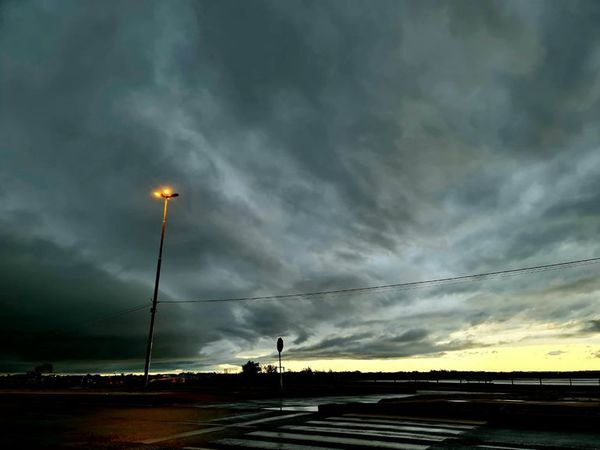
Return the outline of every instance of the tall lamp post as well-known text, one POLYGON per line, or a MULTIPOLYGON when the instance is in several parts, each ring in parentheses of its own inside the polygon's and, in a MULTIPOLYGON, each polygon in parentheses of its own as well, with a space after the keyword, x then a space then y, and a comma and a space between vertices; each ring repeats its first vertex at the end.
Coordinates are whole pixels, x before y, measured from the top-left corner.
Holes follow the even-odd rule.
POLYGON ((152 301, 150 325, 146 353, 144 373, 144 386, 147 387, 149 382, 149 372, 152 349, 154 328, 159 284, 161 265, 163 247, 166 227, 166 222, 169 200, 180 195, 177 193, 172 193, 170 189, 164 189, 160 192, 154 192, 155 197, 164 199, 164 207, 160 242, 158 259, 153 297, 152 301))

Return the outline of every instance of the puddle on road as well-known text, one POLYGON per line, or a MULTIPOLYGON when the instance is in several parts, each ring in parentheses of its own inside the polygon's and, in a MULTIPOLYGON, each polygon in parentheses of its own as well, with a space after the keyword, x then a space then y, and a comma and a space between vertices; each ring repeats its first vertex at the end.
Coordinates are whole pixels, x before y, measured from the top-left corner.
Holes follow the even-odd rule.
POLYGON ((334 403, 340 404, 361 402, 359 403, 376 403, 383 399, 393 399, 411 397, 413 394, 389 394, 385 395, 348 396, 340 396, 324 397, 304 399, 292 399, 288 400, 284 399, 282 402, 265 406, 261 409, 287 411, 296 411, 317 412, 319 405, 334 403))
POLYGON ((319 405, 334 403, 341 403, 341 404, 358 402, 365 403, 376 403, 383 399, 404 398, 414 396, 411 394, 387 394, 385 395, 340 396, 284 399, 271 399, 225 403, 212 404, 208 405, 197 404, 196 407, 205 408, 229 408, 247 410, 255 410, 257 409, 275 411, 289 411, 312 412, 317 412, 319 405))
POLYGON ((318 412, 318 406, 316 405, 311 405, 307 406, 291 406, 271 407, 267 407, 263 408, 264 410, 281 411, 297 411, 314 412, 318 412))

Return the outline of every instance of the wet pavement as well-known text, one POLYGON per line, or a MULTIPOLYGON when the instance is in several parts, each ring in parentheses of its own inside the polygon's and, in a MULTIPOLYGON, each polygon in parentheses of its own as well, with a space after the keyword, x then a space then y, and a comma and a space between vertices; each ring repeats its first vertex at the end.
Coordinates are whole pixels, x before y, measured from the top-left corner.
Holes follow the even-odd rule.
POLYGON ((275 413, 276 415, 241 423, 226 422, 222 419, 214 421, 221 424, 223 428, 210 427, 204 428, 201 435, 177 437, 169 444, 186 449, 227 450, 239 448, 296 450, 315 449, 327 450, 340 449, 406 449, 410 450, 465 449, 469 448, 514 450, 599 449, 600 433, 570 433, 551 431, 539 431, 490 427, 485 422, 452 420, 440 420, 410 417, 360 414, 346 414, 339 416, 321 417, 311 413, 275 413))
POLYGON ((227 450, 238 448, 297 450, 318 449, 369 449, 373 448, 404 449, 461 449, 472 448, 510 450, 571 448, 576 449, 600 449, 600 433, 552 431, 537 431, 528 429, 492 426, 483 421, 474 421, 386 415, 351 413, 317 414, 318 405, 331 403, 344 404, 359 402, 375 403, 383 399, 412 397, 405 394, 328 396, 306 398, 245 400, 224 402, 193 402, 186 404, 139 404, 133 395, 128 403, 106 404, 89 403, 84 400, 67 403, 59 397, 51 400, 44 398, 0 398, 0 448, 139 449, 194 449, 227 450))
POLYGON ((359 402, 364 403, 376 403, 383 399, 399 399, 413 396, 415 394, 371 394, 369 395, 337 396, 327 396, 300 398, 283 398, 252 400, 247 400, 235 402, 231 402, 215 403, 210 405, 202 404, 194 405, 200 408, 214 408, 244 410, 251 410, 258 409, 282 411, 296 411, 317 412, 319 405, 330 403, 342 404, 359 402))

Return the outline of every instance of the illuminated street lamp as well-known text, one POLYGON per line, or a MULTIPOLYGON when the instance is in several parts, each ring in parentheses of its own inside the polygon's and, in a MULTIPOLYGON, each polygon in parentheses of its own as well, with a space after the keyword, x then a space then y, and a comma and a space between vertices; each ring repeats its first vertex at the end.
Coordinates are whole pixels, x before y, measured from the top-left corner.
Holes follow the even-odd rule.
POLYGON ((152 193, 155 197, 164 199, 164 207, 160 242, 158 260, 156 274, 154 291, 151 310, 151 316, 149 334, 146 352, 144 375, 144 384, 147 388, 149 381, 149 371, 151 356, 153 341, 153 336, 156 310, 161 266, 162 254, 165 233, 168 204, 169 200, 180 195, 177 193, 173 193, 169 188, 165 188, 161 191, 159 191, 152 193))

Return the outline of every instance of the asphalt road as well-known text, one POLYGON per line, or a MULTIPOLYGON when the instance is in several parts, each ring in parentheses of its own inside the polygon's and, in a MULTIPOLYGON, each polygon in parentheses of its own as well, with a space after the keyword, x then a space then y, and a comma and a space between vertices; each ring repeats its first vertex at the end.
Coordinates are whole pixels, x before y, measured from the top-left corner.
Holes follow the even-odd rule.
MULTIPOLYGON (((41 392, 0 393, 0 448, 56 448, 60 447, 79 448, 152 448, 151 442, 155 440, 159 448, 169 448, 168 440, 162 438, 198 431, 205 428, 211 428, 213 421, 236 419, 265 415, 275 415, 283 411, 316 411, 319 403, 327 402, 366 401, 375 402, 382 398, 399 396, 386 395, 347 397, 326 397, 295 399, 277 399, 221 401, 213 397, 194 395, 182 401, 181 397, 171 398, 167 394, 145 395, 92 392, 41 392)), ((240 427, 231 425, 224 428, 234 430, 240 427)))
POLYGON ((156 405, 134 396, 116 401, 111 394, 101 398, 80 396, 74 398, 68 395, 44 395, 0 396, 0 448, 153 448, 147 446, 134 444, 149 438, 170 435, 199 428, 198 423, 209 421, 232 414, 232 411, 215 408, 204 409, 185 405, 169 404, 156 405))
POLYGON ((145 449, 172 448, 228 450, 235 448, 253 448, 295 450, 344 448, 349 449, 387 448, 420 450, 429 448, 543 449, 571 448, 600 449, 600 433, 541 431, 489 427, 483 422, 477 422, 352 414, 324 417, 317 414, 314 408, 320 403, 366 401, 376 401, 385 396, 323 397, 305 399, 226 401, 196 395, 185 401, 162 394, 157 396, 119 395, 113 393, 92 395, 46 394, 0 395, 0 448, 145 449))

